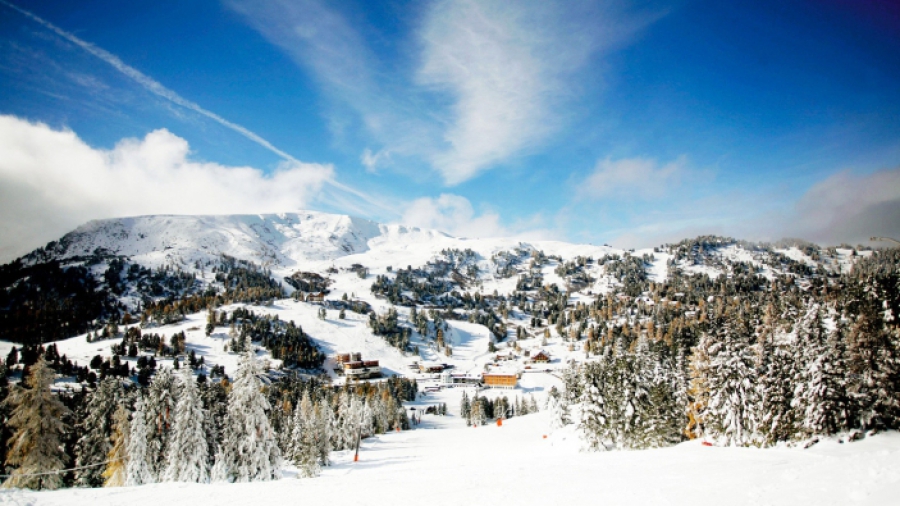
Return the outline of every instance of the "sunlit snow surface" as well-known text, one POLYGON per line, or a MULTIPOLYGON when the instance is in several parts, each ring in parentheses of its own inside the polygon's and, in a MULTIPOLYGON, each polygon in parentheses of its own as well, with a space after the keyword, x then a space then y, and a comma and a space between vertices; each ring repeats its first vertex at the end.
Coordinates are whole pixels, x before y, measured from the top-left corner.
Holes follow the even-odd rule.
MULTIPOLYGON (((626 505, 852 505, 895 505, 900 491, 900 433, 886 433, 853 443, 822 442, 810 449, 780 448, 766 450, 706 447, 695 441, 660 450, 583 453, 572 430, 560 431, 545 438, 547 422, 545 413, 506 420, 502 426, 468 427, 456 416, 439 417, 426 415, 422 425, 411 431, 383 435, 363 441, 359 463, 354 463, 349 452, 334 453, 335 464, 313 479, 295 479, 292 467, 285 469, 285 478, 275 482, 198 485, 168 483, 130 488, 94 489, 70 489, 52 492, 0 491, 0 504, 30 504, 71 506, 115 504, 134 506, 180 504, 213 504, 219 506, 268 504, 390 505, 401 504, 460 505, 523 504, 534 505, 595 504, 626 505)), ((452 391, 422 402, 457 402, 460 391, 452 391)))

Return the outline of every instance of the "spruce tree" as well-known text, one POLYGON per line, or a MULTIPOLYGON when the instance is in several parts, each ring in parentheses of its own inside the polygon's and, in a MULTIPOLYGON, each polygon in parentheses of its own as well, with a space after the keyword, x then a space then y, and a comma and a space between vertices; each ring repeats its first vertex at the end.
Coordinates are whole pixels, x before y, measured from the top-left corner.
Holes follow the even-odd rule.
POLYGON ((818 307, 813 307, 799 325, 797 348, 801 354, 797 361, 801 366, 794 380, 795 390, 792 405, 796 410, 803 432, 808 436, 820 434, 828 435, 836 433, 847 428, 850 415, 844 379, 845 375, 845 354, 842 339, 838 332, 827 332, 818 307))
POLYGON ((708 384, 709 388, 709 401, 703 416, 707 434, 727 446, 744 446, 750 444, 755 438, 757 426, 756 416, 759 412, 755 356, 745 333, 741 330, 734 330, 729 323, 721 322, 717 330, 716 341, 710 348, 710 358, 708 384))
POLYGON ((75 481, 77 485, 87 487, 98 487, 103 485, 103 478, 104 466, 97 465, 106 461, 111 448, 110 438, 113 424, 112 416, 118 404, 121 394, 121 382, 115 378, 109 377, 102 380, 87 402, 85 416, 76 428, 82 435, 77 442, 75 450, 76 457, 75 468, 83 468, 75 472, 75 481))
POLYGON ((154 481, 162 481, 166 466, 166 458, 171 432, 176 397, 174 377, 170 369, 161 368, 154 377, 145 400, 144 411, 147 434, 147 462, 154 481))
POLYGON ((466 391, 463 391, 462 395, 460 413, 461 417, 466 420, 467 425, 471 425, 471 404, 468 397, 466 391))
POLYGON ((148 442, 149 437, 144 396, 139 396, 135 404, 135 409, 133 413, 126 448, 127 458, 125 485, 130 486, 139 485, 156 482, 151 469, 148 442))
POLYGON ((316 422, 314 407, 307 390, 305 391, 301 400, 294 412, 292 439, 293 443, 292 450, 290 457, 293 462, 298 468, 300 477, 315 477, 320 473, 319 458, 319 448, 318 439, 321 434, 316 422))
POLYGON ((4 403, 12 409, 8 424, 13 432, 8 444, 9 448, 6 458, 7 466, 15 467, 7 481, 2 485, 7 488, 56 489, 63 485, 63 474, 53 473, 64 468, 67 458, 61 444, 67 427, 62 419, 70 412, 50 389, 54 378, 54 373, 43 358, 39 357, 37 361, 31 368, 26 382, 27 388, 19 386, 13 387, 4 403))
POLYGON ((323 466, 330 466, 330 453, 333 449, 331 432, 333 424, 333 412, 326 402, 321 401, 314 404, 316 437, 319 463, 323 466))
POLYGON ((797 415, 793 405, 795 378, 797 374, 797 358, 791 348, 774 343, 774 334, 769 333, 763 336, 760 344, 759 391, 760 412, 758 416, 761 443, 766 446, 771 446, 781 441, 787 441, 795 437, 797 430, 797 415))
POLYGON ((261 372, 250 343, 246 343, 247 350, 242 356, 236 372, 232 390, 229 395, 227 415, 222 442, 213 471, 214 480, 233 482, 264 481, 280 477, 281 454, 267 416, 270 406, 263 392, 263 383, 260 378, 261 372))
POLYGON ((900 338, 897 327, 888 328, 883 321, 883 312, 877 299, 865 299, 860 304, 859 314, 855 322, 850 326, 848 341, 848 355, 850 372, 855 375, 849 392, 855 402, 858 426, 865 430, 874 429, 893 429, 900 428, 900 338))
POLYGON ((203 407, 198 388, 190 368, 183 368, 179 376, 179 397, 174 411, 172 433, 167 452, 167 465, 163 480, 196 483, 208 482, 209 474, 208 443, 206 437, 206 413, 203 407))

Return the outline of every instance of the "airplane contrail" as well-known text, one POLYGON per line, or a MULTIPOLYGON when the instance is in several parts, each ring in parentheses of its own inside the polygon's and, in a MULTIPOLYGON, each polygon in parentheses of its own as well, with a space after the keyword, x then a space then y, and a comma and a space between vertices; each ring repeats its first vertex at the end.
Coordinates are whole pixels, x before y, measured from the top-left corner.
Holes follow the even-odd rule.
POLYGON ((242 135, 252 141, 285 159, 292 162, 302 163, 289 154, 278 148, 257 134, 238 124, 231 122, 191 101, 186 99, 140 71, 124 63, 121 59, 107 51, 81 39, 32 13, 4 0, 0 0, 1 3, 27 17, 98 58, 109 64, 121 73, 130 78, 149 91, 169 101, 206 117, 242 135))
MULTIPOLYGON (((0 0, 0 3, 18 12, 105 62, 152 93, 173 103, 204 116, 237 133, 284 159, 293 163, 302 164, 302 162, 286 152, 278 148, 265 139, 248 129, 222 117, 181 96, 173 90, 167 88, 157 81, 124 62, 113 54, 62 29, 27 10, 21 8, 4 0, 0 0)), ((398 214, 396 209, 387 206, 373 197, 339 182, 329 177, 324 182, 339 190, 347 192, 359 198, 374 207, 394 215, 398 214)))

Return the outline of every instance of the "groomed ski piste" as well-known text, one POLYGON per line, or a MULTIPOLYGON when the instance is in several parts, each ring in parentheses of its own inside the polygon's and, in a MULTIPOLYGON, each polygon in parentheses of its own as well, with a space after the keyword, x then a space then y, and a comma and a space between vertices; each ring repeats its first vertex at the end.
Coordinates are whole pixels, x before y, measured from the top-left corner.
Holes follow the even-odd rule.
MULTIPOLYGON (((900 433, 885 433, 847 444, 828 439, 808 449, 792 448, 761 449, 706 447, 698 440, 663 449, 596 453, 583 453, 573 427, 547 434, 547 412, 507 419, 502 426, 469 427, 453 413, 447 416, 424 415, 422 423, 412 430, 364 439, 358 463, 353 461, 352 451, 334 452, 332 466, 324 468, 321 477, 296 480, 294 468, 286 467, 279 481, 232 484, 222 483, 202 484, 166 483, 129 487, 88 489, 72 488, 49 492, 0 490, 0 504, 79 506, 106 504, 126 504, 132 506, 155 506, 161 504, 214 504, 218 506, 245 506, 251 504, 306 504, 361 505, 427 504, 438 505, 501 504, 547 505, 552 504, 681 505, 894 505, 900 490, 900 433)), ((418 404, 445 401, 452 408, 461 395, 457 390, 423 398, 418 404)))

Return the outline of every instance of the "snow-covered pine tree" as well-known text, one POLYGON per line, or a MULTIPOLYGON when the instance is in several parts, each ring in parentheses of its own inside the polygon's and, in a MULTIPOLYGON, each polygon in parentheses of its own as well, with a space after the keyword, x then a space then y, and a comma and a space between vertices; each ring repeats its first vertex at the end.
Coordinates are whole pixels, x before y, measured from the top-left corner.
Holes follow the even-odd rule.
POLYGON ((214 462, 214 458, 218 450, 224 430, 224 422, 226 418, 227 412, 228 397, 226 388, 224 384, 227 380, 212 382, 208 382, 201 384, 201 397, 203 401, 203 407, 207 414, 205 429, 207 444, 207 453, 210 469, 214 462))
POLYGON ((185 367, 179 373, 179 396, 174 411, 171 437, 167 450, 167 465, 163 477, 164 481, 174 481, 196 483, 208 482, 209 474, 208 443, 206 437, 206 413, 203 407, 198 388, 190 368, 185 367))
POLYGON ((640 359, 640 368, 647 384, 647 401, 638 404, 640 412, 636 419, 635 435, 631 446, 637 448, 652 448, 669 446, 682 441, 681 429, 683 425, 682 417, 687 405, 682 404, 677 393, 678 381, 673 363, 668 359, 646 355, 640 359))
POLYGON ((263 392, 263 382, 259 377, 261 372, 251 346, 247 342, 247 350, 242 356, 236 372, 232 390, 229 396, 227 413, 223 438, 213 471, 213 478, 219 481, 237 482, 262 481, 280 478, 281 455, 267 416, 270 406, 263 392))
MULTIPOLYGON (((582 384, 580 388, 581 394, 579 401, 581 408, 581 417, 578 427, 586 450, 595 451, 608 449, 606 442, 609 438, 609 425, 607 415, 606 398, 604 385, 608 384, 610 368, 607 363, 609 361, 608 357, 601 357, 598 361, 585 364, 581 371, 582 384)), ((516 402, 517 412, 519 407, 518 397, 516 402)))
POLYGON ((727 446, 745 446, 754 441, 757 424, 756 415, 760 412, 758 407, 757 374, 755 366, 756 356, 750 345, 746 328, 733 329, 730 321, 720 321, 716 330, 716 339, 709 351, 710 357, 708 384, 709 390, 709 402, 703 414, 706 432, 712 438, 727 446))
POLYGON ((349 437, 347 448, 354 449, 358 438, 362 434, 366 434, 362 430, 365 423, 364 416, 364 406, 359 396, 353 394, 350 401, 350 407, 349 414, 345 420, 346 425, 347 423, 346 433, 349 437))
POLYGON ((538 413, 540 410, 539 406, 535 399, 531 394, 529 397, 529 409, 531 413, 538 413))
POLYGON ((393 400, 388 389, 382 389, 380 393, 376 398, 376 401, 373 407, 373 411, 375 422, 375 428, 378 433, 383 433, 388 432, 391 428, 392 414, 394 410, 393 407, 393 400))
POLYGON ((484 398, 480 397, 476 394, 472 399, 471 406, 471 415, 472 424, 476 426, 481 426, 485 424, 487 419, 486 412, 485 414, 484 398))
POLYGON ((112 445, 108 455, 108 463, 102 475, 104 482, 104 487, 117 487, 125 485, 127 477, 127 472, 128 455, 127 451, 130 432, 129 411, 124 402, 120 402, 113 415, 113 433, 111 439, 112 445))
POLYGON ((900 428, 900 335, 900 331, 895 324, 890 329, 885 323, 880 301, 867 297, 861 301, 857 320, 850 325, 848 340, 848 359, 850 372, 855 375, 850 388, 850 393, 855 405, 858 426, 865 430, 874 429, 893 429, 900 428))
POLYGON ((565 402, 562 395, 555 386, 550 389, 547 401, 547 410, 549 413, 549 430, 552 432, 563 427, 568 424, 568 419, 567 406, 563 403, 565 402))
POLYGON ((757 417, 759 421, 758 428, 762 446, 771 446, 781 441, 787 441, 795 437, 797 430, 796 412, 792 406, 794 391, 794 381, 797 371, 797 360, 792 349, 780 344, 775 344, 775 333, 768 331, 760 338, 759 377, 758 383, 760 412, 757 417))
POLYGON ((332 437, 331 432, 333 425, 332 417, 333 413, 329 405, 325 401, 321 401, 314 404, 316 438, 319 462, 322 466, 326 466, 330 465, 330 453, 332 450, 332 437))
POLYGON ((806 436, 834 434, 849 427, 849 402, 845 386, 845 354, 842 336, 837 332, 829 332, 825 327, 820 309, 814 304, 798 324, 797 338, 798 342, 798 353, 797 362, 800 366, 794 379, 795 390, 792 405, 796 411, 801 429, 806 436))
POLYGON ((171 434, 172 417, 174 413, 176 395, 174 377, 170 369, 161 368, 156 374, 153 379, 145 399, 145 411, 147 434, 147 460, 153 481, 162 481, 166 466, 166 455, 171 434))
POLYGON ((471 425, 471 404, 468 397, 466 391, 463 391, 462 395, 460 413, 461 418, 466 420, 467 425, 471 425))
POLYGON ((63 475, 54 473, 38 475, 63 469, 67 459, 62 446, 62 438, 67 428, 62 418, 70 412, 50 389, 55 373, 41 356, 31 368, 26 380, 27 388, 19 386, 13 387, 4 403, 11 408, 11 415, 7 423, 13 431, 8 444, 9 448, 6 458, 6 465, 16 467, 2 487, 8 488, 57 489, 63 485, 63 475))
POLYGON ((339 450, 346 450, 354 447, 356 440, 356 432, 358 421, 358 415, 354 416, 352 409, 352 396, 347 390, 343 390, 339 396, 336 416, 334 418, 334 431, 332 435, 335 448, 339 450))
POLYGON ((304 391, 301 401, 295 409, 293 417, 293 430, 291 438, 293 442, 290 458, 298 468, 300 477, 315 477, 320 473, 319 460, 319 448, 318 439, 320 432, 315 419, 315 410, 308 391, 304 391))
POLYGON ((120 380, 110 377, 102 380, 95 391, 91 395, 85 407, 85 415, 83 419, 76 427, 77 432, 82 434, 76 445, 75 452, 76 457, 75 468, 83 468, 75 472, 75 483, 80 486, 87 487, 98 487, 103 485, 104 481, 102 475, 105 467, 97 465, 107 461, 111 446, 110 438, 113 424, 112 416, 119 402, 121 395, 122 386, 120 380))
POLYGON ((126 467, 125 486, 132 486, 153 483, 155 479, 152 473, 149 461, 148 447, 149 431, 147 425, 147 420, 144 396, 139 395, 135 404, 135 410, 132 416, 126 452, 128 456, 126 467))

